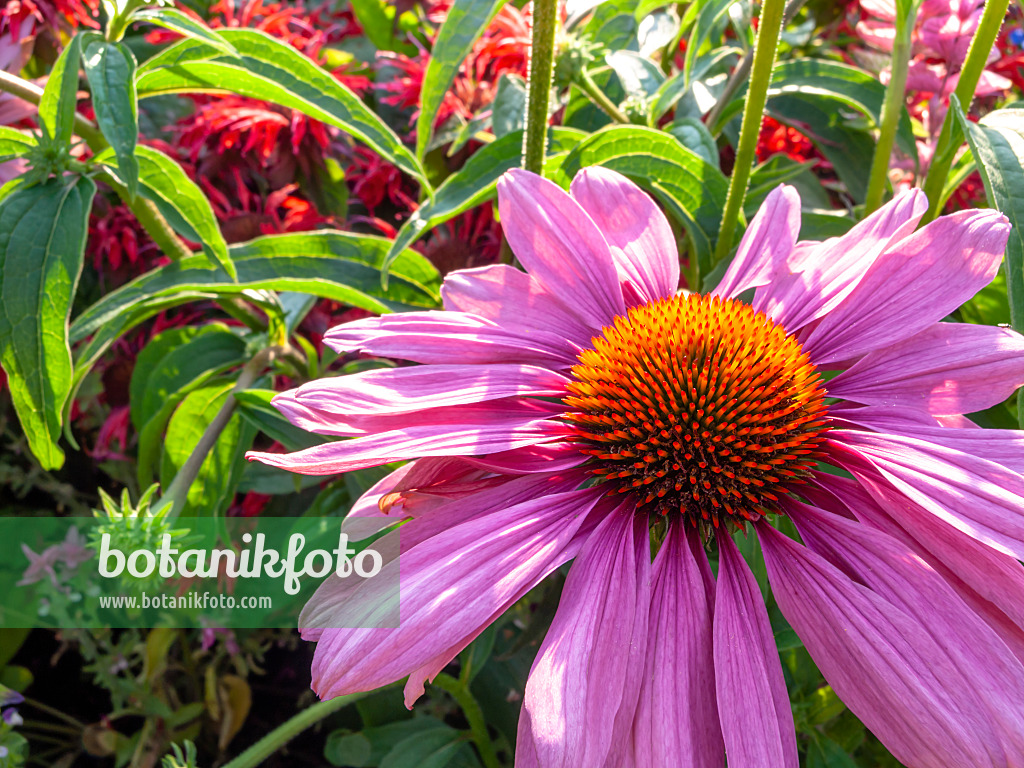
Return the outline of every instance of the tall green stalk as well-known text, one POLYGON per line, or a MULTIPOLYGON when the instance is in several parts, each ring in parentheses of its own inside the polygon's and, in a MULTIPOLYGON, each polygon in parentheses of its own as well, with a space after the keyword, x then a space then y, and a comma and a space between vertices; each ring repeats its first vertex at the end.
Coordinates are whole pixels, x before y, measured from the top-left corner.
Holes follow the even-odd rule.
POLYGON ((546 147, 550 94, 553 75, 555 40, 557 25, 557 0, 535 0, 533 7, 533 23, 528 81, 528 95, 523 153, 523 167, 527 170, 538 174, 542 173, 546 147))
POLYGON ((912 33, 916 19, 919 3, 911 2, 905 12, 899 12, 901 3, 897 3, 896 33, 892 53, 890 81, 887 88, 880 121, 880 131, 871 167, 866 195, 864 214, 869 214, 880 207, 885 190, 891 156, 904 102, 912 42, 912 33))
POLYGON ((749 178, 755 157, 756 147, 781 30, 785 7, 785 0, 764 0, 759 21, 747 98, 744 107, 740 135, 735 162, 713 260, 712 267, 727 256, 731 249, 749 178))
MULTIPOLYGON (((978 83, 1007 11, 1010 0, 986 0, 984 10, 961 71, 955 94, 963 107, 965 114, 969 109, 978 83)), ((932 161, 922 187, 929 199, 929 208, 921 224, 931 221, 938 215, 944 186, 956 152, 964 140, 963 133, 951 109, 946 114, 936 146, 932 161)))

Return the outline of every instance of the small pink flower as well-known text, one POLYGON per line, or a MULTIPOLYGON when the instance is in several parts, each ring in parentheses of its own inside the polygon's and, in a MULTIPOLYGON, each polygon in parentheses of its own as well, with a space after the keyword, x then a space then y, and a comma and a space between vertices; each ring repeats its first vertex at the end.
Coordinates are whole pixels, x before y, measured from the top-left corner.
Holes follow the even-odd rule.
POLYGON ((393 629, 336 629, 346 585, 327 580, 299 618, 304 637, 318 641, 312 671, 314 689, 324 698, 370 690, 407 676, 407 704, 480 632, 554 570, 573 559, 559 607, 528 678, 519 726, 517 766, 708 766, 796 768, 798 744, 782 671, 761 591, 733 539, 741 531, 759 538, 775 600, 836 693, 904 765, 918 768, 1021 765, 1024 756, 1024 432, 978 429, 962 415, 1000 403, 1024 382, 1024 336, 1003 328, 941 322, 997 274, 1010 227, 997 211, 963 211, 916 229, 928 203, 919 190, 900 196, 838 239, 799 243, 800 199, 791 187, 775 189, 752 221, 721 283, 707 295, 680 292, 674 232, 654 202, 626 178, 603 168, 585 169, 567 192, 538 176, 514 170, 498 183, 504 234, 526 272, 502 264, 451 273, 443 284, 444 309, 360 320, 332 329, 324 340, 337 351, 396 357, 422 364, 313 381, 276 397, 275 404, 298 426, 344 439, 290 454, 250 453, 250 459, 318 476, 408 460, 358 500, 349 517, 410 518, 400 529, 401 625, 393 629), (773 524, 785 515, 797 526, 803 544, 784 535, 773 524), (650 526, 664 532, 652 562, 650 526))

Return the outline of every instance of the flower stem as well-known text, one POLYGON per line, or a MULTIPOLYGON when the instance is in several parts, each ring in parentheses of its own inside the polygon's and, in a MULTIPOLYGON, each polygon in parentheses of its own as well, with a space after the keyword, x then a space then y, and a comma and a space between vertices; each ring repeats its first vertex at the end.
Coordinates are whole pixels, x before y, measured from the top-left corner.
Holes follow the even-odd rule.
POLYGON ((583 70, 579 74, 576 84, 591 101, 609 116, 613 120, 618 123, 629 124, 629 120, 596 84, 587 72, 583 70))
POLYGON ((533 20, 528 81, 528 92, 526 112, 526 126, 523 151, 523 167, 527 170, 538 174, 542 173, 546 149, 550 94, 553 75, 555 36, 557 28, 557 0, 536 0, 533 4, 533 20))
POLYGON ((486 723, 481 709, 465 683, 441 672, 435 678, 433 683, 447 692, 456 700, 465 715, 470 727, 470 732, 479 752, 485 768, 502 768, 501 763, 498 759, 487 730, 486 723))
POLYGON ((735 162, 713 260, 712 267, 728 255, 731 249, 739 215, 742 209, 747 184, 755 157, 757 143, 784 15, 785 0, 764 0, 758 26, 748 92, 744 108, 735 162))
POLYGON ((238 756, 223 766, 223 768, 255 768, 299 734, 340 709, 382 689, 375 691, 352 694, 318 702, 294 716, 261 739, 238 756))
MULTIPOLYGON (((983 13, 960 72, 959 81, 954 92, 966 113, 969 109, 976 88, 1008 8, 1009 0, 986 0, 983 13)), ((929 208, 922 220, 923 225, 938 216, 943 188, 957 150, 963 142, 963 134, 958 122, 950 109, 945 116, 932 161, 922 186, 929 200, 929 208)))
POLYGON ((911 38, 919 3, 912 3, 907 14, 896 19, 896 33, 892 53, 891 74, 882 109, 879 135, 872 162, 865 200, 864 215, 870 214, 881 205, 886 186, 890 160, 903 107, 911 50, 911 38))

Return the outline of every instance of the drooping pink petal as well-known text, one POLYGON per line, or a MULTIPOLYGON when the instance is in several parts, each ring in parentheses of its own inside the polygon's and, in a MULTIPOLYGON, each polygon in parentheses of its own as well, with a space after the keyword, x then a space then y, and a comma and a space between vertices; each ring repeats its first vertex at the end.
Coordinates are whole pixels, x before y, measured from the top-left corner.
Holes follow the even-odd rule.
POLYGON ((535 174, 519 170, 506 172, 498 183, 498 201, 503 231, 513 252, 529 273, 562 303, 568 306, 594 330, 599 330, 625 311, 618 273, 608 244, 592 219, 572 197, 555 184, 535 174))
POLYGON ((876 470, 895 488, 933 515, 996 550, 1020 559, 1024 558, 1024 477, 1000 465, 939 445, 903 436, 841 430, 834 430, 829 433, 828 445, 836 460, 857 477, 863 471, 865 462, 876 470))
MULTIPOLYGON (((700 566, 685 538, 691 534, 678 525, 671 525, 653 566, 647 664, 633 728, 634 756, 636 768, 676 768, 681 765, 696 768, 720 768, 724 761, 724 746, 716 705, 711 613, 700 566)), ((701 547, 699 557, 706 559, 701 547)))
POLYGON ((837 307, 821 319, 803 344, 816 365, 846 360, 910 337, 937 322, 991 281, 998 270, 1009 231, 1007 220, 998 211, 970 210, 941 217, 889 247, 872 265, 858 284, 837 307))
POLYGON ((757 525, 774 596, 787 619, 800 636, 810 654, 836 693, 902 763, 913 768, 977 767, 993 765, 984 742, 975 729, 979 724, 948 684, 959 679, 959 673, 930 635, 911 617, 865 587, 858 585, 826 560, 773 529, 769 524, 757 525))
POLYGON ((539 330, 521 333, 509 328, 504 328, 490 320, 464 313, 445 311, 427 311, 387 315, 354 321, 330 329, 324 337, 324 343, 336 352, 359 352, 384 357, 393 357, 420 363, 465 365, 495 363, 518 363, 563 369, 575 365, 578 348, 565 338, 554 333, 539 330))
POLYGON ((249 451, 245 457, 302 474, 328 475, 395 462, 430 456, 463 456, 488 454, 561 439, 570 433, 568 427, 546 418, 530 419, 520 405, 504 414, 491 414, 477 423, 465 422, 454 425, 416 425, 397 430, 320 445, 289 454, 281 454, 249 451))
MULTIPOLYGON (((567 545, 599 496, 589 489, 541 497, 449 527, 442 536, 434 536, 405 551, 401 557, 401 626, 387 629, 325 629, 320 635, 312 667, 313 687, 323 699, 375 688, 404 677, 450 648, 466 643, 517 599, 565 561, 567 545)), ((303 627, 323 624, 331 628, 331 614, 338 608, 329 604, 330 590, 322 586, 299 619, 303 627)), ((365 583, 372 584, 384 577, 383 572, 365 583)))
MULTIPOLYGON (((1024 668, 997 634, 964 601, 942 577, 908 547, 882 532, 791 500, 786 500, 784 505, 808 547, 919 623, 923 631, 936 641, 960 675, 945 680, 946 688, 955 693, 978 740, 984 743, 992 765, 1024 763, 1024 668)), ((913 711, 915 706, 908 701, 908 708, 913 711)))
POLYGON ((650 553, 646 518, 622 507, 608 514, 591 535, 570 570, 557 611, 529 675, 519 726, 516 765, 535 764, 543 768, 618 765, 629 746, 630 732, 645 665, 650 588, 650 553))
POLYGON ((514 474, 561 471, 577 467, 591 458, 579 450, 578 446, 569 442, 557 442, 526 447, 479 457, 467 457, 467 461, 481 468, 496 472, 514 474))
POLYGON ((937 323, 906 340, 872 351, 828 383, 829 395, 871 405, 898 406, 922 410, 935 415, 963 414, 982 410, 1005 400, 1024 382, 1024 336, 1009 329, 973 324, 937 323))
POLYGON ((526 396, 558 397, 564 394, 567 378, 546 368, 521 364, 494 364, 490 365, 434 365, 376 369, 343 376, 317 379, 287 392, 304 405, 324 412, 342 414, 386 414, 407 413, 445 406, 476 403, 509 397, 526 396))
POLYGON ((649 196, 625 176, 600 166, 583 168, 573 179, 570 193, 590 216, 608 243, 620 278, 631 281, 644 302, 671 297, 679 288, 679 261, 675 238, 665 215, 649 196))
POLYGON ((841 303, 861 280, 868 269, 891 242, 895 242, 912 233, 926 210, 927 199, 923 192, 915 189, 902 194, 856 225, 845 235, 827 240, 811 248, 798 247, 789 261, 793 273, 772 282, 757 291, 753 304, 754 308, 765 313, 792 333, 826 314, 841 303))
POLYGON ((773 634, 757 583, 730 536, 724 533, 718 536, 720 558, 713 626, 715 673, 718 707, 729 768, 797 768, 798 763, 794 721, 773 634))
POLYGON ((441 293, 445 309, 473 314, 490 320, 502 327, 527 337, 537 331, 554 333, 582 347, 587 346, 596 331, 572 313, 572 307, 565 307, 551 296, 536 279, 521 270, 508 265, 500 264, 472 269, 458 270, 449 274, 442 283, 441 293))
POLYGON ((816 505, 837 513, 852 514, 863 523, 879 529, 908 545, 946 579, 976 613, 987 621, 1019 659, 1024 660, 1024 567, 1014 559, 995 551, 937 519, 905 498, 880 478, 871 483, 872 492, 885 500, 884 506, 856 481, 822 473, 816 476, 816 484, 827 492, 823 493, 809 486, 807 492, 816 505))
POLYGON ((713 289, 712 294, 724 298, 732 298, 749 289, 767 284, 777 277, 787 272, 787 263, 799 233, 800 223, 800 196, 793 187, 781 185, 770 193, 744 233, 735 255, 719 284, 713 289))

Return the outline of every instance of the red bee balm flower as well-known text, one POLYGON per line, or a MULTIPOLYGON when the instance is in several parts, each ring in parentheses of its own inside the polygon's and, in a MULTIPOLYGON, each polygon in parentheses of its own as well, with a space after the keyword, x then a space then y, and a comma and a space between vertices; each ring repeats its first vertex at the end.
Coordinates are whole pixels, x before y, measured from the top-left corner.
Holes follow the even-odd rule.
POLYGON ((369 690, 407 676, 407 703, 494 619, 562 564, 574 558, 557 612, 530 673, 520 719, 517 766, 710 766, 796 768, 797 743, 781 665, 759 588, 732 537, 757 533, 776 602, 839 697, 907 766, 1011 766, 1024 758, 1024 453, 1022 432, 970 429, 962 415, 999 403, 1024 382, 1024 337, 1004 328, 939 322, 996 275, 1010 227, 998 212, 973 210, 944 217, 916 230, 928 202, 919 190, 900 196, 840 238, 799 243, 800 199, 791 187, 776 188, 752 221, 722 282, 709 294, 677 293, 679 270, 672 228, 651 199, 624 177, 598 167, 579 173, 569 192, 531 173, 512 171, 499 182, 500 222, 525 272, 501 264, 449 274, 443 286, 444 310, 391 315, 339 325, 324 338, 335 350, 403 358, 423 365, 371 371, 308 383, 274 399, 294 424, 322 434, 351 437, 288 455, 252 453, 250 458, 298 472, 321 475, 409 460, 358 501, 351 515, 412 518, 401 529, 401 626, 394 629, 331 629, 341 580, 327 580, 299 618, 305 637, 318 641, 312 672, 314 689, 324 698, 369 690), (803 544, 787 537, 772 524, 785 515, 797 526, 803 544), (715 575, 704 552, 718 550, 715 575))

